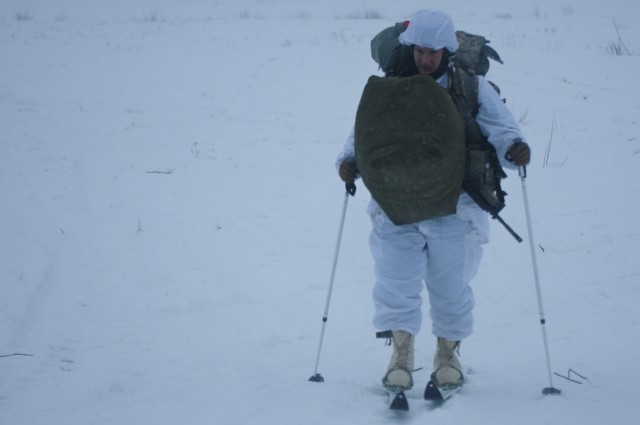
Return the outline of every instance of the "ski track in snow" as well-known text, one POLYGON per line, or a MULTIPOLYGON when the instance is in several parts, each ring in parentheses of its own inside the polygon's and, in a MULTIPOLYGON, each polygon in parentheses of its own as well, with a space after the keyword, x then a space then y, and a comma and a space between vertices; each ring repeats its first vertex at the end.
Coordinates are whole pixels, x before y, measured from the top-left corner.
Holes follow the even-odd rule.
POLYGON ((434 349, 426 310, 424 328, 417 341, 415 388, 408 393, 412 411, 402 415, 387 410, 380 380, 391 353, 370 327, 372 265, 367 244, 369 224, 365 211, 369 196, 362 183, 349 204, 320 366, 323 385, 306 381, 312 375, 344 190, 332 165, 352 125, 361 90, 369 75, 379 74, 369 55, 369 41, 376 32, 426 6, 424 2, 251 0, 243 1, 116 0, 107 2, 4 0, 0 6, 0 241, 0 423, 15 425, 43 423, 88 424, 313 424, 462 423, 485 424, 629 423, 640 416, 634 390, 640 374, 633 361, 640 353, 638 193, 640 182, 634 175, 640 152, 638 126, 640 89, 634 78, 640 62, 639 30, 634 20, 640 6, 632 0, 571 2, 437 1, 427 5, 451 13, 458 28, 487 36, 506 64, 493 64, 489 76, 499 85, 535 152, 526 183, 530 197, 553 371, 566 375, 570 368, 589 378, 580 385, 553 376, 562 396, 542 396, 548 382, 519 179, 513 171, 504 183, 508 205, 501 216, 526 240, 519 246, 496 222, 476 281, 476 333, 463 344, 461 361, 471 367, 464 389, 438 408, 421 401, 434 349), (631 55, 614 55, 609 49, 619 41, 615 26, 631 55))

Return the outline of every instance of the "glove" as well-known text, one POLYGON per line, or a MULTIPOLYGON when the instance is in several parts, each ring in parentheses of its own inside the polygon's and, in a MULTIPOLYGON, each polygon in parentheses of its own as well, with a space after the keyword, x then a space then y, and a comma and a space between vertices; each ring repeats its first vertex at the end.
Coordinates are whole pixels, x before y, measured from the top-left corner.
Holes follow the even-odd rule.
POLYGON ((349 160, 344 160, 341 164, 339 170, 339 175, 342 180, 346 183, 353 183, 358 175, 358 171, 357 167, 355 163, 349 162, 349 160))
POLYGON ((513 144, 510 146, 505 155, 505 159, 519 166, 527 165, 530 160, 530 149, 527 143, 524 142, 519 139, 515 139, 513 144))

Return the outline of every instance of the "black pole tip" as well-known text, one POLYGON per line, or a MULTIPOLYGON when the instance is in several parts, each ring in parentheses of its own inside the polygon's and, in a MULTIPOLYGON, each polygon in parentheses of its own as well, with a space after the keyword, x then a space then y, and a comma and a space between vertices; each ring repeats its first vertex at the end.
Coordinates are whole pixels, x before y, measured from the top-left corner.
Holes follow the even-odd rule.
POLYGON ((548 388, 544 388, 542 392, 544 396, 545 395, 559 395, 561 394, 561 390, 551 387, 546 387, 548 388))
POLYGON ((324 378, 318 373, 316 373, 316 374, 310 377, 309 380, 309 381, 313 382, 317 382, 321 383, 324 382, 324 378))

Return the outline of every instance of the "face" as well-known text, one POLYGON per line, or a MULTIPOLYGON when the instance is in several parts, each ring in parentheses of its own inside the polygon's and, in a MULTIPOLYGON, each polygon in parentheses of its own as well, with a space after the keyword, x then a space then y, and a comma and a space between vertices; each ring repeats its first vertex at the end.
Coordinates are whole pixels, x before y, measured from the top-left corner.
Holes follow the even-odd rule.
POLYGON ((436 50, 429 48, 419 46, 415 45, 413 52, 414 60, 418 70, 423 75, 429 75, 436 71, 444 55, 444 49, 436 50))

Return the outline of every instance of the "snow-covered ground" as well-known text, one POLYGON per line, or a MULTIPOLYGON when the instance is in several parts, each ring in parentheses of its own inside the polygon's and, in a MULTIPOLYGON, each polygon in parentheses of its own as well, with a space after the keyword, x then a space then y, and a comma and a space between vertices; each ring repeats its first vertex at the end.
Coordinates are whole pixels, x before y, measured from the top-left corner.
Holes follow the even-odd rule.
MULTIPOLYGON (((637 385, 640 380, 640 316, 639 131, 640 4, 634 0, 441 1, 177 0, 2 0, 0 8, 0 424, 380 424, 392 422, 442 424, 570 424, 635 423, 640 417, 637 385), (578 385, 553 376, 562 396, 542 396, 548 382, 528 243, 517 244, 496 222, 475 287, 477 332, 462 345, 462 361, 472 368, 462 393, 436 409, 421 402, 435 344, 427 330, 418 336, 416 386, 409 395, 413 410, 401 417, 387 412, 380 384, 390 353, 371 327, 372 264, 367 244, 369 225, 365 210, 369 197, 362 183, 349 205, 319 370, 326 382, 311 383, 344 191, 332 164, 352 126, 361 90, 369 75, 379 74, 368 50, 373 34, 425 7, 439 8, 451 14, 459 28, 487 36, 506 62, 492 67, 489 76, 499 85, 535 152, 526 182, 532 210, 553 371, 564 374, 571 368, 589 379, 578 385)), ((503 218, 525 238, 526 226, 519 178, 513 173, 504 183, 509 195, 503 218)))

